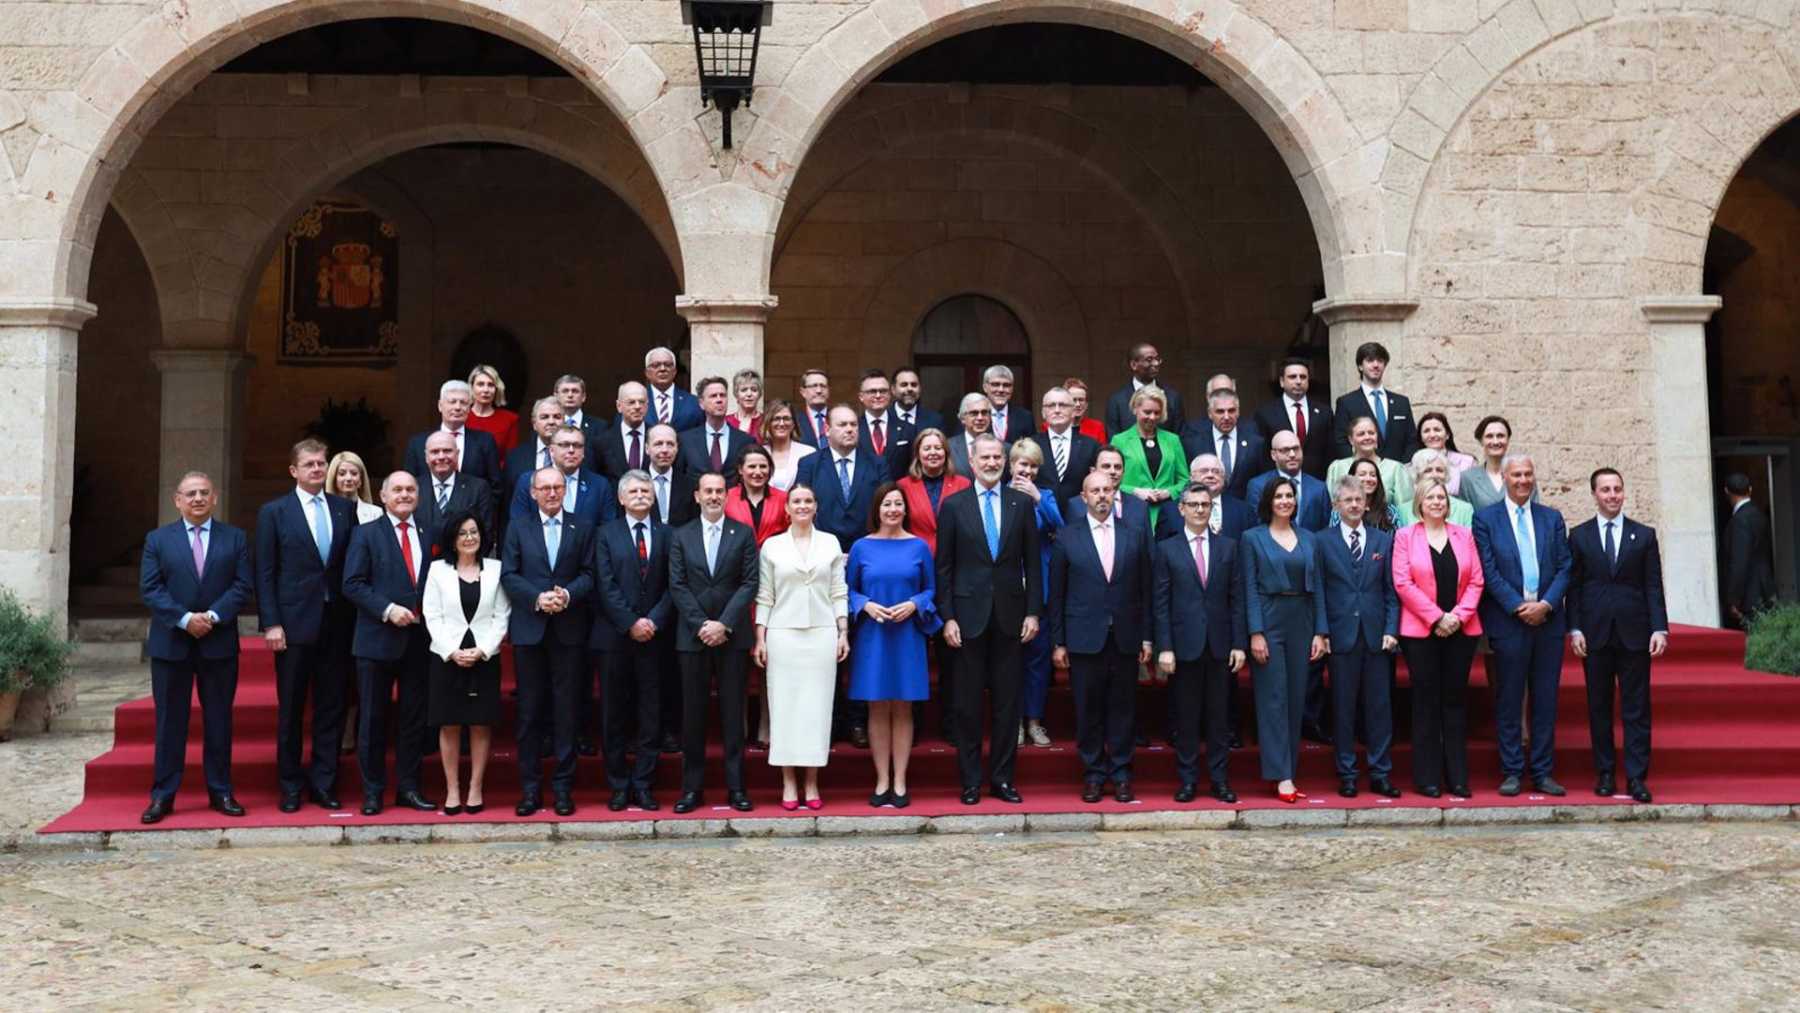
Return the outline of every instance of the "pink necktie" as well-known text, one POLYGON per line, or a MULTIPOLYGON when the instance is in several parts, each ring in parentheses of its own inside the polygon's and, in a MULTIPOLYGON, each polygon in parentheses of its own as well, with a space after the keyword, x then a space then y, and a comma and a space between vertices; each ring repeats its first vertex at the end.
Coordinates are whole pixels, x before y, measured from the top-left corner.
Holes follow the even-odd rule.
POLYGON ((1203 589, 1207 586, 1207 575, 1208 571, 1206 553, 1206 538, 1202 536, 1195 539, 1194 543, 1195 549, 1195 557, 1198 575, 1203 589))
POLYGON ((191 526, 193 559, 197 577, 204 577, 205 549, 202 538, 200 526, 191 526))
POLYGON ((1111 523, 1103 523, 1097 528, 1098 541, 1097 545, 1102 564, 1104 574, 1109 584, 1112 578, 1114 559, 1114 550, 1111 523))

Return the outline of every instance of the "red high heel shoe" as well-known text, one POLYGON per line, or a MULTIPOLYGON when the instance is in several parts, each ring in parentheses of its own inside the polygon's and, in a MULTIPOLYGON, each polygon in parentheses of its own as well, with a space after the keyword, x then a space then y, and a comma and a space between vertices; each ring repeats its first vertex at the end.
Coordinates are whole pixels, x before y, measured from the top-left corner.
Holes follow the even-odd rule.
POLYGON ((780 804, 782 809, 789 812, 796 811, 800 806, 799 800, 783 799, 780 804))
POLYGON ((815 811, 822 809, 824 804, 822 798, 812 798, 805 800, 804 804, 807 809, 815 811))
POLYGON ((1308 796, 1297 790, 1289 792, 1283 792, 1277 791, 1277 797, 1279 801, 1288 804, 1293 804, 1308 796))

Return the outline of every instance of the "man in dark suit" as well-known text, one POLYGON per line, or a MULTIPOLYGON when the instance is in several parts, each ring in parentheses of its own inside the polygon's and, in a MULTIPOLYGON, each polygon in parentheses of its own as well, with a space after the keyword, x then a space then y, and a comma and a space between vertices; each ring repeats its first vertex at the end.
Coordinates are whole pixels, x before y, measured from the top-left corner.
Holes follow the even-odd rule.
POLYGON ((916 432, 929 428, 935 428, 948 434, 946 419, 938 412, 922 405, 922 383, 918 369, 908 366, 895 370, 892 379, 894 402, 890 415, 897 421, 906 423, 916 432))
POLYGON ((1507 497, 1476 512, 1472 522, 1485 584, 1479 611, 1483 630, 1493 648, 1496 703, 1496 727, 1503 779, 1499 791, 1504 796, 1518 795, 1527 765, 1521 734, 1526 696, 1530 697, 1530 744, 1529 771, 1535 791, 1558 797, 1567 792, 1552 776, 1556 714, 1566 620, 1562 608, 1570 577, 1571 561, 1565 524, 1559 512, 1532 501, 1535 484, 1535 468, 1529 455, 1510 454, 1501 462, 1507 497))
POLYGON ((574 426, 582 430, 590 446, 594 445, 598 437, 606 428, 605 421, 585 412, 585 403, 587 399, 587 388, 585 380, 576 374, 568 373, 558 377, 553 386, 553 393, 563 410, 565 425, 574 426))
POLYGON ((1163 361, 1156 346, 1149 343, 1139 343, 1130 350, 1128 365, 1132 376, 1125 385, 1111 395, 1106 404, 1103 420, 1108 438, 1135 426, 1137 420, 1129 404, 1136 391, 1147 385, 1156 384, 1164 391, 1167 403, 1163 427, 1180 435, 1187 423, 1182 397, 1171 387, 1160 382, 1159 377, 1163 361))
MULTIPOLYGON (((1236 541, 1243 532, 1259 524, 1255 510, 1243 500, 1224 492, 1224 469, 1216 455, 1204 454, 1196 457, 1190 462, 1189 475, 1192 482, 1204 485, 1213 496, 1208 513, 1208 523, 1212 533, 1236 541)), ((1158 520, 1155 534, 1158 542, 1183 533, 1185 520, 1176 512, 1164 511, 1158 520)))
POLYGON ((362 815, 376 815, 382 811, 385 791, 388 712, 398 690, 395 749, 396 804, 419 811, 435 811, 436 803, 422 796, 419 779, 427 708, 428 633, 423 623, 422 596, 430 561, 430 540, 414 523, 419 494, 416 478, 403 471, 389 474, 380 487, 385 515, 356 528, 345 559, 344 593, 358 609, 352 647, 357 673, 359 698, 357 752, 364 793, 362 815))
POLYGON ((701 477, 696 492, 701 517, 670 534, 670 592, 678 618, 675 645, 680 664, 684 713, 682 724, 682 794, 675 809, 680 813, 692 812, 703 803, 707 701, 711 687, 717 683, 728 803, 738 812, 751 811, 743 774, 746 652, 756 643, 751 613, 759 582, 758 556, 754 533, 745 525, 723 516, 727 491, 723 476, 711 471, 701 477))
POLYGON ((660 424, 651 428, 648 446, 649 462, 646 469, 651 478, 655 502, 654 512, 664 524, 671 527, 680 527, 698 515, 698 508, 694 499, 695 478, 678 467, 679 451, 678 435, 674 428, 660 424))
POLYGON ((1036 432, 1036 421, 1026 404, 1014 404, 1015 378, 1009 367, 996 364, 988 367, 983 371, 982 388, 992 407, 991 431, 1005 443, 1009 444, 1036 432))
MULTIPOLYGON (((1138 497, 1127 495, 1114 495, 1111 511, 1114 519, 1124 526, 1132 526, 1148 533, 1152 530, 1148 505, 1138 497)), ((1123 453, 1112 445, 1102 445, 1095 453, 1090 471, 1106 475, 1116 490, 1119 486, 1124 472, 1123 453)), ((1086 504, 1078 494, 1060 502, 1064 518, 1078 517, 1086 513, 1086 504)), ((1173 511, 1165 511, 1163 516, 1168 517, 1173 511)), ((1086 472, 1081 477, 1085 480, 1086 472)))
POLYGON ((619 387, 615 404, 617 419, 601 428, 600 436, 588 442, 590 466, 615 483, 628 470, 648 468, 647 442, 650 424, 647 420, 648 396, 645 385, 630 380, 619 387))
POLYGON ((551 783, 554 813, 564 818, 575 811, 572 794, 577 758, 577 732, 585 650, 591 631, 589 599, 594 587, 592 548, 593 526, 569 516, 563 509, 565 475, 553 467, 532 474, 532 495, 538 511, 509 525, 501 555, 502 585, 512 605, 509 627, 518 685, 517 745, 522 796, 514 811, 522 818, 541 810, 541 750, 544 726, 553 727, 555 765, 551 783))
MULTIPOLYGON (((277 672, 277 763, 282 813, 299 810, 303 793, 329 811, 342 807, 335 795, 339 748, 342 740, 349 664, 349 640, 355 613, 342 589, 344 561, 357 519, 353 502, 324 493, 328 449, 322 442, 306 438, 292 447, 289 470, 297 488, 259 508, 256 529, 255 573, 259 620, 277 672), (311 763, 303 762, 306 704, 309 691, 313 701, 311 763)), ((440 452, 454 460, 456 442, 446 433, 432 435, 446 449, 440 452)))
POLYGON ((141 821, 152 825, 170 813, 184 774, 191 701, 196 688, 201 702, 204 740, 203 760, 210 808, 227 816, 240 817, 246 812, 235 798, 231 779, 232 709, 237 682, 239 647, 236 618, 252 592, 250 547, 245 532, 212 518, 216 492, 208 475, 190 471, 178 484, 173 498, 181 519, 150 532, 142 555, 140 593, 152 616, 145 647, 150 658, 155 714, 154 781, 141 821))
POLYGON ((457 471, 483 479, 492 486, 500 481, 502 468, 501 455, 493 438, 489 433, 467 428, 466 422, 473 399, 472 390, 465 381, 449 380, 441 384, 438 405, 441 423, 439 428, 414 435, 408 442, 404 466, 422 484, 426 473, 425 442, 432 432, 446 432, 456 440, 458 457, 457 471))
POLYGON ((648 400, 646 417, 652 425, 669 424, 679 433, 700 425, 703 415, 697 400, 692 393, 675 385, 677 370, 676 356, 670 348, 660 346, 650 350, 645 357, 645 372, 648 400))
POLYGON ((544 397, 536 400, 531 406, 527 420, 533 435, 523 440, 506 456, 500 485, 495 489, 496 511, 503 515, 510 515, 513 492, 528 475, 543 467, 553 467, 555 463, 550 442, 563 426, 564 418, 560 403, 555 397, 544 397))
POLYGON ((1309 398, 1311 364, 1307 359, 1291 358, 1284 362, 1280 379, 1281 396, 1260 405, 1252 420, 1265 440, 1272 442, 1274 434, 1284 429, 1296 433, 1302 447, 1305 473, 1322 481, 1333 458, 1333 418, 1326 408, 1309 398))
POLYGON ((801 373, 798 380, 799 406, 795 410, 795 428, 793 439, 822 450, 828 445, 828 417, 831 406, 829 376, 822 369, 807 369, 801 373))
POLYGON ((603 734, 607 778, 612 794, 607 808, 617 813, 633 803, 653 811, 658 804, 652 794, 658 757, 660 730, 660 687, 668 647, 674 641, 673 606, 669 588, 669 548, 672 531, 656 518, 649 474, 637 469, 622 474, 617 492, 624 515, 604 525, 594 537, 595 607, 590 649, 601 653, 603 734), (636 754, 633 763, 627 760, 628 748, 636 754))
POLYGON ((885 373, 878 369, 868 369, 861 376, 858 397, 863 409, 858 414, 858 444, 882 460, 889 476, 904 475, 912 462, 912 445, 916 430, 912 424, 898 422, 892 411, 892 385, 885 373))
POLYGON ((1052 490, 1059 505, 1079 496, 1083 480, 1093 466, 1094 460, 1100 449, 1098 441, 1082 434, 1072 425, 1074 401, 1068 390, 1059 386, 1048 389, 1041 399, 1041 411, 1047 428, 1030 434, 1030 439, 1037 443, 1046 463, 1038 470, 1037 483, 1040 487, 1052 490))
POLYGON ((1184 450, 1190 461, 1197 456, 1209 453, 1219 458, 1224 471, 1225 492, 1241 499, 1246 498, 1249 480, 1269 467, 1270 463, 1262 438, 1240 426, 1239 399, 1234 389, 1220 388, 1207 397, 1207 418, 1194 420, 1179 432, 1184 450))
POLYGON ((1660 556, 1655 529, 1623 516, 1625 492, 1622 476, 1612 468, 1600 468, 1589 477, 1597 512, 1594 519, 1579 524, 1570 532, 1571 574, 1566 606, 1572 652, 1583 659, 1591 740, 1597 773, 1595 794, 1607 798, 1616 792, 1617 759, 1613 737, 1613 698, 1616 686, 1620 703, 1628 794, 1640 804, 1653 801, 1647 783, 1651 741, 1650 661, 1666 652, 1669 622, 1665 602, 1660 556))
POLYGON ((747 433, 730 424, 726 419, 730 409, 730 386, 724 378, 715 376, 702 379, 697 387, 698 398, 704 414, 702 425, 678 434, 678 460, 683 471, 694 479, 706 471, 715 471, 728 476, 728 482, 735 484, 738 462, 743 450, 753 442, 747 433))
POLYGON ((960 399, 956 431, 948 435, 948 454, 959 475, 967 476, 971 474, 972 447, 976 438, 983 434, 991 434, 992 406, 984 393, 970 392, 960 399))
MULTIPOLYGON (((564 425, 552 436, 550 444, 553 466, 564 478, 563 508, 574 521, 592 530, 617 516, 618 506, 610 480, 586 467, 585 434, 577 427, 564 425)), ((528 517, 535 509, 534 472, 520 475, 511 500, 509 519, 528 517)))
MULTIPOLYGON (((1372 792, 1388 798, 1400 797, 1391 780, 1392 709, 1390 695, 1394 651, 1398 648, 1399 601, 1392 580, 1393 535, 1364 524, 1367 502, 1359 480, 1346 476, 1335 489, 1340 525, 1320 534, 1318 553, 1331 646, 1329 661, 1334 720, 1333 733, 1340 796, 1357 797, 1356 732, 1360 717, 1372 792)), ((1291 432, 1283 432, 1289 441, 1296 439, 1291 432)))
POLYGON ((1331 497, 1324 483, 1306 471, 1302 443, 1291 430, 1277 430, 1269 445, 1269 455, 1274 464, 1274 471, 1265 471, 1249 480, 1244 501, 1249 505, 1260 504, 1264 489, 1276 477, 1284 477, 1298 485, 1299 502, 1294 522, 1297 526, 1310 531, 1321 531, 1329 524, 1331 497))
POLYGON ((989 433, 975 443, 975 485, 944 499, 940 512, 937 551, 937 605, 945 641, 959 669, 955 679, 956 713, 960 716, 957 743, 963 805, 979 804, 982 775, 981 735, 977 725, 984 689, 991 686, 992 722, 990 793, 1005 802, 1022 801, 1012 781, 1020 722, 1021 646, 1038 635, 1042 601, 1042 568, 1034 505, 1023 493, 1002 486, 1006 457, 1005 445, 989 433))
POLYGON ((1740 472, 1727 477, 1725 488, 1731 511, 1726 527, 1726 611, 1736 626, 1745 626, 1750 616, 1773 601, 1777 592, 1771 564, 1771 530, 1767 515, 1752 501, 1752 488, 1748 477, 1740 472))
POLYGON ((1077 746, 1084 768, 1083 802, 1100 802, 1107 782, 1113 783, 1115 800, 1124 803, 1136 800, 1131 787, 1138 666, 1150 661, 1152 631, 1146 620, 1151 594, 1150 539, 1148 532, 1115 522, 1111 507, 1117 492, 1106 475, 1094 471, 1084 478, 1081 496, 1087 511, 1062 529, 1052 548, 1047 609, 1053 666, 1071 671, 1076 710, 1077 746))
POLYGON ((1156 542, 1152 552, 1152 624, 1159 671, 1169 677, 1179 786, 1173 798, 1179 803, 1191 802, 1196 797, 1201 758, 1201 730, 1204 725, 1205 756, 1213 797, 1230 805, 1238 800, 1228 781, 1229 729, 1227 703, 1235 676, 1245 665, 1247 637, 1246 614, 1236 577, 1236 540, 1214 534, 1210 524, 1214 493, 1196 481, 1185 488, 1178 504, 1183 523, 1181 536, 1156 542))
POLYGON ((1390 358, 1387 350, 1379 342, 1366 342, 1357 349, 1356 360, 1361 382, 1358 388, 1342 395, 1336 400, 1334 420, 1334 459, 1349 457, 1352 453, 1349 442, 1350 427, 1358 417, 1374 418, 1380 435, 1379 450, 1381 456, 1408 464, 1411 456, 1420 446, 1410 401, 1405 395, 1385 390, 1382 380, 1390 358))
MULTIPOLYGON (((494 520, 493 492, 484 480, 457 472, 454 442, 447 433, 431 433, 426 442, 427 473, 419 477, 421 495, 416 513, 420 530, 429 541, 432 556, 442 555, 454 559, 451 546, 442 542, 442 525, 447 518, 466 511, 477 518, 484 532, 492 532, 494 520)), ((498 546, 490 546, 489 551, 497 551, 498 546)))

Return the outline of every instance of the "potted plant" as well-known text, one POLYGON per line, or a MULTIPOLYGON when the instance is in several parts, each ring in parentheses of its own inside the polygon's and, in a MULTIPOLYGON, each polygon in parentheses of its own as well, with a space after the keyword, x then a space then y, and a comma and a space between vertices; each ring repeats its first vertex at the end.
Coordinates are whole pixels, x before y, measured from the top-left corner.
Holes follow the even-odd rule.
POLYGON ((1745 651, 1745 667, 1752 670, 1792 676, 1800 675, 1800 603, 1783 603, 1772 606, 1753 615, 1748 624, 1745 651))
POLYGON ((26 689, 49 689, 66 678, 74 646, 67 638, 57 617, 50 615, 35 615, 23 605, 12 591, 0 589, 0 743, 10 739, 20 697, 26 689))

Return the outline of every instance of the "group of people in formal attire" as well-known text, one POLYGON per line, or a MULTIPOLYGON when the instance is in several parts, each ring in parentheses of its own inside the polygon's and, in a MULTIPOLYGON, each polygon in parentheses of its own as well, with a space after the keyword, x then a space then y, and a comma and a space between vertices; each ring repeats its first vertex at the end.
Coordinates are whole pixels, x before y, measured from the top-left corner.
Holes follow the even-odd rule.
POLYGON ((180 519, 149 534, 141 566, 157 717, 156 766, 146 824, 171 812, 183 774, 190 693, 199 687, 211 808, 242 816, 229 771, 240 612, 253 600, 277 670, 279 808, 337 808, 339 742, 353 740, 366 816, 396 806, 478 814, 502 703, 501 651, 511 643, 521 817, 547 808, 573 815, 579 755, 602 752, 611 810, 660 808, 653 789, 661 753, 680 753, 679 814, 704 805, 709 738, 718 736, 727 805, 750 812, 747 747, 780 769, 782 809, 822 808, 818 777, 839 737, 871 751, 874 807, 909 806, 908 762, 925 702, 935 695, 958 762, 962 803, 1021 800, 1014 774, 1019 748, 1052 744, 1045 703, 1058 669, 1071 680, 1083 801, 1135 800, 1133 756, 1151 730, 1169 735, 1179 779, 1174 801, 1236 800, 1227 758, 1242 741, 1238 682, 1248 668, 1262 780, 1283 803, 1298 801, 1302 738, 1331 742, 1338 794, 1399 797, 1393 761, 1395 656, 1404 655, 1411 686, 1411 786, 1426 797, 1469 796, 1468 682, 1481 637, 1489 644, 1503 795, 1566 792, 1554 777, 1556 696, 1565 643, 1584 659, 1597 795, 1616 793, 1613 696, 1620 698, 1627 793, 1649 802, 1650 665, 1669 640, 1656 531, 1626 516, 1623 478, 1608 467, 1589 476, 1596 514, 1572 528, 1538 500, 1536 465, 1498 415, 1476 425, 1479 456, 1459 452, 1448 419, 1383 386, 1389 353, 1373 342, 1356 351, 1360 383, 1328 409, 1310 398, 1311 364, 1285 362, 1278 396, 1244 419, 1232 377, 1207 381, 1203 415, 1190 419, 1152 344, 1131 349, 1128 378, 1089 419, 1087 383, 1071 377, 1042 394, 1040 419, 1015 399, 1012 372, 994 365, 948 420, 925 406, 917 370, 865 371, 852 404, 833 401, 824 371, 803 372, 795 401, 767 400, 754 370, 677 387, 675 353, 658 347, 645 356, 645 381, 621 384, 610 421, 588 413, 586 383, 565 375, 521 417, 508 409, 501 375, 486 365, 439 388, 439 426, 408 441, 403 467, 378 479, 356 455, 302 439, 289 454, 294 489, 261 507, 253 536, 215 519, 212 480, 190 472, 174 493, 180 519), (444 768, 444 800, 426 797, 421 767, 434 750, 444 768), (1137 706, 1144 682, 1167 683, 1166 716, 1137 706))

